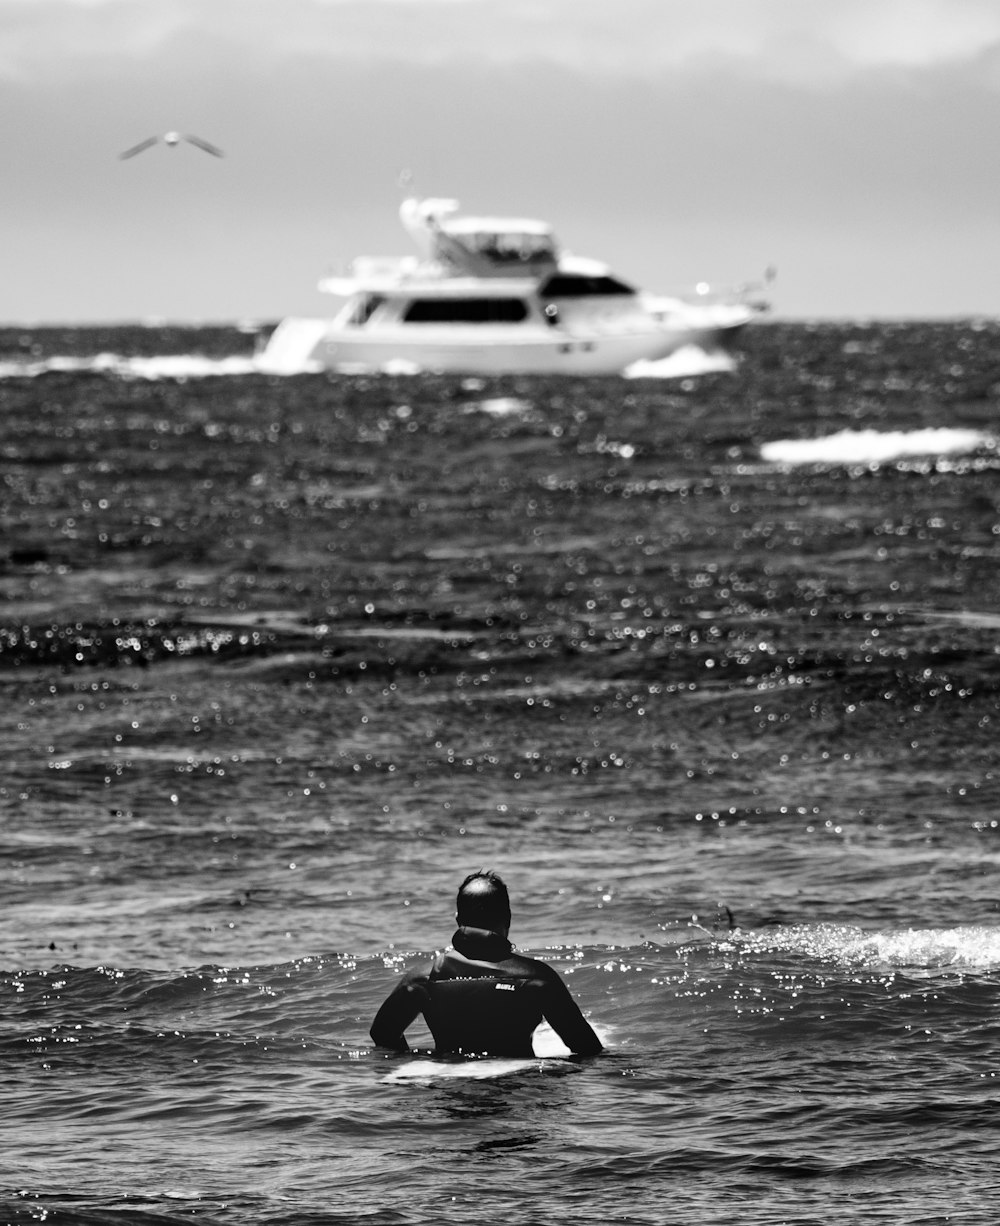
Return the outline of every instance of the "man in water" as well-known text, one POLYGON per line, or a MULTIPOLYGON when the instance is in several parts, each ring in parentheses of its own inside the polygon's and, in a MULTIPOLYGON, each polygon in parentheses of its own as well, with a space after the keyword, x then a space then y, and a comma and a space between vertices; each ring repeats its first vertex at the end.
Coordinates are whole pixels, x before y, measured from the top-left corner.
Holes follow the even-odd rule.
POLYGON ((456 917, 458 928, 452 939, 452 947, 434 958, 430 965, 407 972, 380 1008, 369 1031, 376 1045, 402 1051, 410 1050, 404 1032, 421 1013, 435 1040, 436 1052, 501 1057, 532 1057, 532 1033, 544 1018, 571 1052, 586 1057, 601 1052, 602 1043, 581 1012, 557 971, 543 962, 515 954, 508 938, 511 916, 507 887, 497 874, 484 870, 469 875, 458 889, 456 917))

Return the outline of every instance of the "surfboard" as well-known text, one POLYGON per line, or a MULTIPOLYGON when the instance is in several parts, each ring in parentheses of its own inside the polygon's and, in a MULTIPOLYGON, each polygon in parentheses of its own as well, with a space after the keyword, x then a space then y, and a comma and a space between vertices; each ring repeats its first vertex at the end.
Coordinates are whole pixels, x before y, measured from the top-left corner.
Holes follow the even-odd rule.
POLYGON ((542 1059, 496 1059, 490 1058, 479 1060, 410 1060, 382 1078, 382 1084, 389 1085, 403 1084, 412 1081, 480 1081, 542 1067, 542 1059))
POLYGON ((407 1061, 381 1079, 383 1084, 395 1084, 424 1081, 459 1080, 478 1080, 494 1078, 541 1067, 543 1059, 535 1058, 486 1058, 453 1061, 449 1060, 417 1059, 407 1061))
MULTIPOLYGON (((566 1060, 572 1053, 544 1021, 533 1035, 534 1056, 530 1058, 497 1058, 493 1057, 458 1059, 415 1057, 402 1063, 381 1079, 383 1084, 400 1084, 425 1081, 490 1079, 533 1069, 540 1070, 545 1066, 552 1070, 553 1066, 562 1065, 568 1067, 566 1060)), ((602 1028, 598 1035, 606 1045, 610 1028, 602 1028)))

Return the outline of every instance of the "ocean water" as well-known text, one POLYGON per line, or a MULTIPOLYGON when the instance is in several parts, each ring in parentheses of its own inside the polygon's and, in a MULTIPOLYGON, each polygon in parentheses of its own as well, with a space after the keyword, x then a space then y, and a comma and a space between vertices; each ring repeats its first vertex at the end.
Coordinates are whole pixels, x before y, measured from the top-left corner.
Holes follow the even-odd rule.
POLYGON ((0 332, 0 844, 4 905, 0 913, 1 1221, 134 1224, 423 1223, 995 1224, 1000 1197, 995 1151, 1000 1110, 1000 324, 958 322, 760 324, 729 371, 698 360, 672 378, 567 380, 277 375, 258 369, 252 334, 229 328, 9 329, 0 332), (411 1057, 372 1050, 367 1027, 399 972, 449 943, 457 882, 481 865, 497 868, 511 886, 516 946, 556 964, 608 1047, 596 1060, 570 1061, 544 1032, 531 1062, 431 1060, 418 1025, 411 1057))

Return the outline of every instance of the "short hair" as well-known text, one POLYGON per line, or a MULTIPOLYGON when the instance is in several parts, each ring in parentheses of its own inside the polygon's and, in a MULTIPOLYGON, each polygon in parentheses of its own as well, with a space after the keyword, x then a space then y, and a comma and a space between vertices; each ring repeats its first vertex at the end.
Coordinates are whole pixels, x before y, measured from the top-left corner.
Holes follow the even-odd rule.
POLYGON ((511 919, 510 903, 507 887, 498 874, 490 870, 482 869, 467 876, 459 887, 456 902, 456 914, 458 923, 462 926, 480 927, 492 930, 499 928, 509 928, 511 919))

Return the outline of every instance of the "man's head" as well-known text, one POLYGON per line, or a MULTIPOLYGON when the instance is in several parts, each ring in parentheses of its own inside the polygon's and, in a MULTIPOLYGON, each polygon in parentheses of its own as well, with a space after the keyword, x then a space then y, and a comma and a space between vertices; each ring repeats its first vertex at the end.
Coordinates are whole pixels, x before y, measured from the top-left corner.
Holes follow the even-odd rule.
POLYGON ((456 919, 459 926, 481 928, 507 935, 512 920, 507 886, 495 872, 484 869, 466 876, 458 890, 456 908, 456 919))

